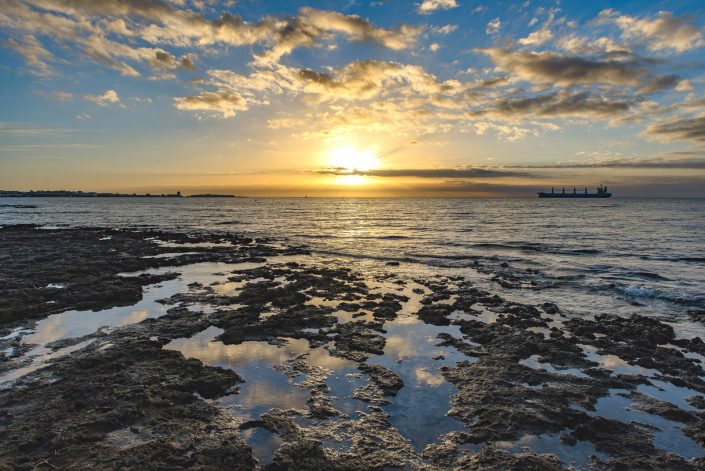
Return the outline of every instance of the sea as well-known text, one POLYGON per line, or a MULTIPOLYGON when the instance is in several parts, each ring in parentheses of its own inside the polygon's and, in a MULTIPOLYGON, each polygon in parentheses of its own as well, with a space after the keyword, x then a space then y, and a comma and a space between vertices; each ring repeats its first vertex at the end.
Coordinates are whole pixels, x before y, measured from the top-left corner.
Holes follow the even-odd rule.
POLYGON ((577 315, 602 313, 654 315, 680 324, 688 330, 687 310, 705 308, 705 199, 614 199, 602 200, 342 198, 23 198, 0 198, 0 225, 27 223, 50 227, 156 228, 171 231, 236 232, 308 247, 316 257, 328 262, 341 261, 364 271, 393 270, 411 276, 453 275, 497 282, 509 277, 514 285, 494 286, 523 302, 549 301, 577 315))

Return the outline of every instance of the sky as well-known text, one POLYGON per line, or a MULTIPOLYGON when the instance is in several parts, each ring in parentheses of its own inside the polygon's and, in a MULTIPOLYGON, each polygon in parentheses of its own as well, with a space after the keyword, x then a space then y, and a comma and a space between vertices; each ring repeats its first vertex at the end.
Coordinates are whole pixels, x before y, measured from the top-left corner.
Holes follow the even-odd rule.
POLYGON ((705 1, 592 1, 356 0, 334 1, 194 0, 0 0, 0 190, 52 189, 130 192, 228 193, 249 196, 533 197, 540 189, 607 186, 616 196, 705 197, 705 1))

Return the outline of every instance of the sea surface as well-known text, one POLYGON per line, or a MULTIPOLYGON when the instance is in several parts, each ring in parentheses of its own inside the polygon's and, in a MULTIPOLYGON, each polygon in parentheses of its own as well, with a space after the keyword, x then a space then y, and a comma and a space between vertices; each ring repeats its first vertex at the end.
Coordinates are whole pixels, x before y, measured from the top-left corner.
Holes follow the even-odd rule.
POLYGON ((476 262, 491 267, 509 264, 503 271, 520 275, 525 289, 509 290, 525 297, 545 298, 576 313, 614 312, 624 314, 632 312, 682 320, 688 309, 705 308, 705 199, 633 199, 583 200, 507 199, 422 199, 240 198, 236 199, 98 198, 0 198, 0 224, 32 223, 47 226, 153 227, 174 231, 228 231, 275 238, 309 246, 316 255, 354 260, 362 269, 382 269, 389 262, 401 262, 396 271, 421 275, 450 273, 476 277, 476 262))

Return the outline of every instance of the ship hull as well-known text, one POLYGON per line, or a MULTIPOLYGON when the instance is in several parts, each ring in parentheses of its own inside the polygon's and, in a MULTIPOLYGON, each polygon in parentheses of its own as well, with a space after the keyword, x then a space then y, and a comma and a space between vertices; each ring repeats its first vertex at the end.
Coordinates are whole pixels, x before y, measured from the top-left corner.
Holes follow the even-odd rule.
POLYGON ((601 193, 597 194, 583 193, 554 193, 538 192, 538 198, 559 198, 582 199, 586 198, 590 199, 599 198, 609 198, 613 195, 610 193, 601 193))

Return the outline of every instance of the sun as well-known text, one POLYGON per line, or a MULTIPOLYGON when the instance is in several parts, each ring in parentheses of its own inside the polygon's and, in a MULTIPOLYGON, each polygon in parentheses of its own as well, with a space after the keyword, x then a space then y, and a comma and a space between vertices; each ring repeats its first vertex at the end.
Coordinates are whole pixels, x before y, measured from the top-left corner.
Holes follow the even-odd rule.
POLYGON ((377 168, 380 164, 378 157, 370 150, 360 150, 350 147, 340 147, 331 151, 328 156, 329 164, 332 167, 350 172, 359 171, 368 171, 377 168))

